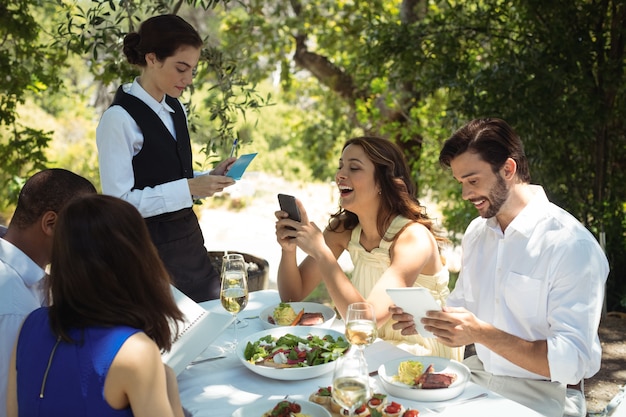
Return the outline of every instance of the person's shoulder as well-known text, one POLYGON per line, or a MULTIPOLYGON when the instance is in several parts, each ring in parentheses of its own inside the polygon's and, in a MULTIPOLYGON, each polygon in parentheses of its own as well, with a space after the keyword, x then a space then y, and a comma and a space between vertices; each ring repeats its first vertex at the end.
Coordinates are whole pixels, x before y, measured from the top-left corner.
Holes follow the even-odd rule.
POLYGON ((590 239, 595 241, 595 236, 582 224, 583 223, 567 211, 554 203, 550 203, 549 206, 547 215, 556 231, 560 232, 561 236, 566 240, 575 239, 580 239, 585 240, 590 239))
POLYGON ((41 327, 43 324, 47 329, 49 320, 48 312, 49 314, 49 307, 39 307, 30 312, 25 314, 25 318, 22 327, 24 329, 41 327))
POLYGON ((117 366, 129 369, 139 369, 143 364, 152 362, 154 358, 158 356, 160 359, 160 352, 158 347, 156 344, 146 333, 139 331, 129 336, 123 344, 115 358, 117 366))
POLYGON ((112 104, 111 106, 106 109, 103 113, 101 117, 101 120, 105 120, 110 118, 114 118, 116 119, 120 117, 130 117, 130 115, 124 108, 124 107, 118 104, 112 104))
POLYGON ((350 240, 352 231, 345 228, 344 223, 345 217, 341 216, 331 218, 323 233, 325 241, 330 247, 335 245, 343 249, 346 249, 350 240))
POLYGON ((420 241, 426 239, 430 240, 434 236, 432 232, 424 225, 416 221, 412 221, 407 219, 409 222, 403 224, 401 228, 397 231, 399 232, 398 238, 416 239, 420 241))

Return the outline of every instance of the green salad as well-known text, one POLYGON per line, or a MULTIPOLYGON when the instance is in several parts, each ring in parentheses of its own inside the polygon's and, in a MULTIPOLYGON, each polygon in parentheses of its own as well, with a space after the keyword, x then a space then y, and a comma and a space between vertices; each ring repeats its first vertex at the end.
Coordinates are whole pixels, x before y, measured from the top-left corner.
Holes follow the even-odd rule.
POLYGON ((318 365, 331 362, 341 356, 350 346, 349 342, 340 336, 335 339, 332 335, 319 336, 311 335, 301 337, 290 334, 286 334, 277 338, 271 335, 265 336, 254 342, 248 342, 244 351, 244 358, 252 364, 275 367, 305 367, 318 365))

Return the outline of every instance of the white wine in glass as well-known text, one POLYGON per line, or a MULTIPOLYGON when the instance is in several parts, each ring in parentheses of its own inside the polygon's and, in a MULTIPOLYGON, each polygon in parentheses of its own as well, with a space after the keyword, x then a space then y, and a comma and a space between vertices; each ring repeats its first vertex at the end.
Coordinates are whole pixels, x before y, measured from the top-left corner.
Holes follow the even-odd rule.
POLYGON ((247 270, 243 256, 239 254, 228 254, 223 257, 221 276, 221 286, 220 297, 221 303, 225 310, 234 315, 234 340, 227 346, 227 350, 234 350, 237 344, 237 314, 246 307, 248 300, 248 293, 247 270))
POLYGON ((336 360, 335 370, 333 376, 333 383, 331 392, 333 400, 342 407, 349 412, 349 416, 353 416, 356 409, 365 403, 371 395, 371 389, 369 385, 369 379, 367 365, 362 355, 349 353, 336 360))
POLYGON ((349 305, 347 309, 345 335, 349 342, 360 350, 373 343, 377 336, 377 328, 375 315, 373 306, 369 303, 365 302, 357 302, 349 305))

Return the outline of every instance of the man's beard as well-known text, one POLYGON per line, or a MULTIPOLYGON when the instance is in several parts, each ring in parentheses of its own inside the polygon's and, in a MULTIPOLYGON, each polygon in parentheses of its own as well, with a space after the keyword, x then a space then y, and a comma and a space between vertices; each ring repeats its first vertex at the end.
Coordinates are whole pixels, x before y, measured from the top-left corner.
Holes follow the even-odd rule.
POLYGON ((490 218, 496 216, 508 198, 509 192, 505 182, 500 173, 496 173, 497 181, 496 185, 490 190, 488 197, 489 207, 485 213, 480 216, 486 218, 490 218))

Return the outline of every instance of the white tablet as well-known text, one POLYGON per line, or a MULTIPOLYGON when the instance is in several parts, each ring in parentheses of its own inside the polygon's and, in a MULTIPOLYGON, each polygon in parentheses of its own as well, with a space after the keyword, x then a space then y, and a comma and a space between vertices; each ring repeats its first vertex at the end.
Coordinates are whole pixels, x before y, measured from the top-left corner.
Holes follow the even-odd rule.
POLYGON ((428 289, 421 287, 407 287, 403 288, 390 288, 385 290, 393 301, 396 306, 400 307, 406 312, 413 315, 416 329, 421 336, 427 338, 431 338, 435 337, 432 333, 426 330, 421 322, 421 318, 425 317, 427 311, 436 310, 440 311, 441 307, 434 298, 428 289))

